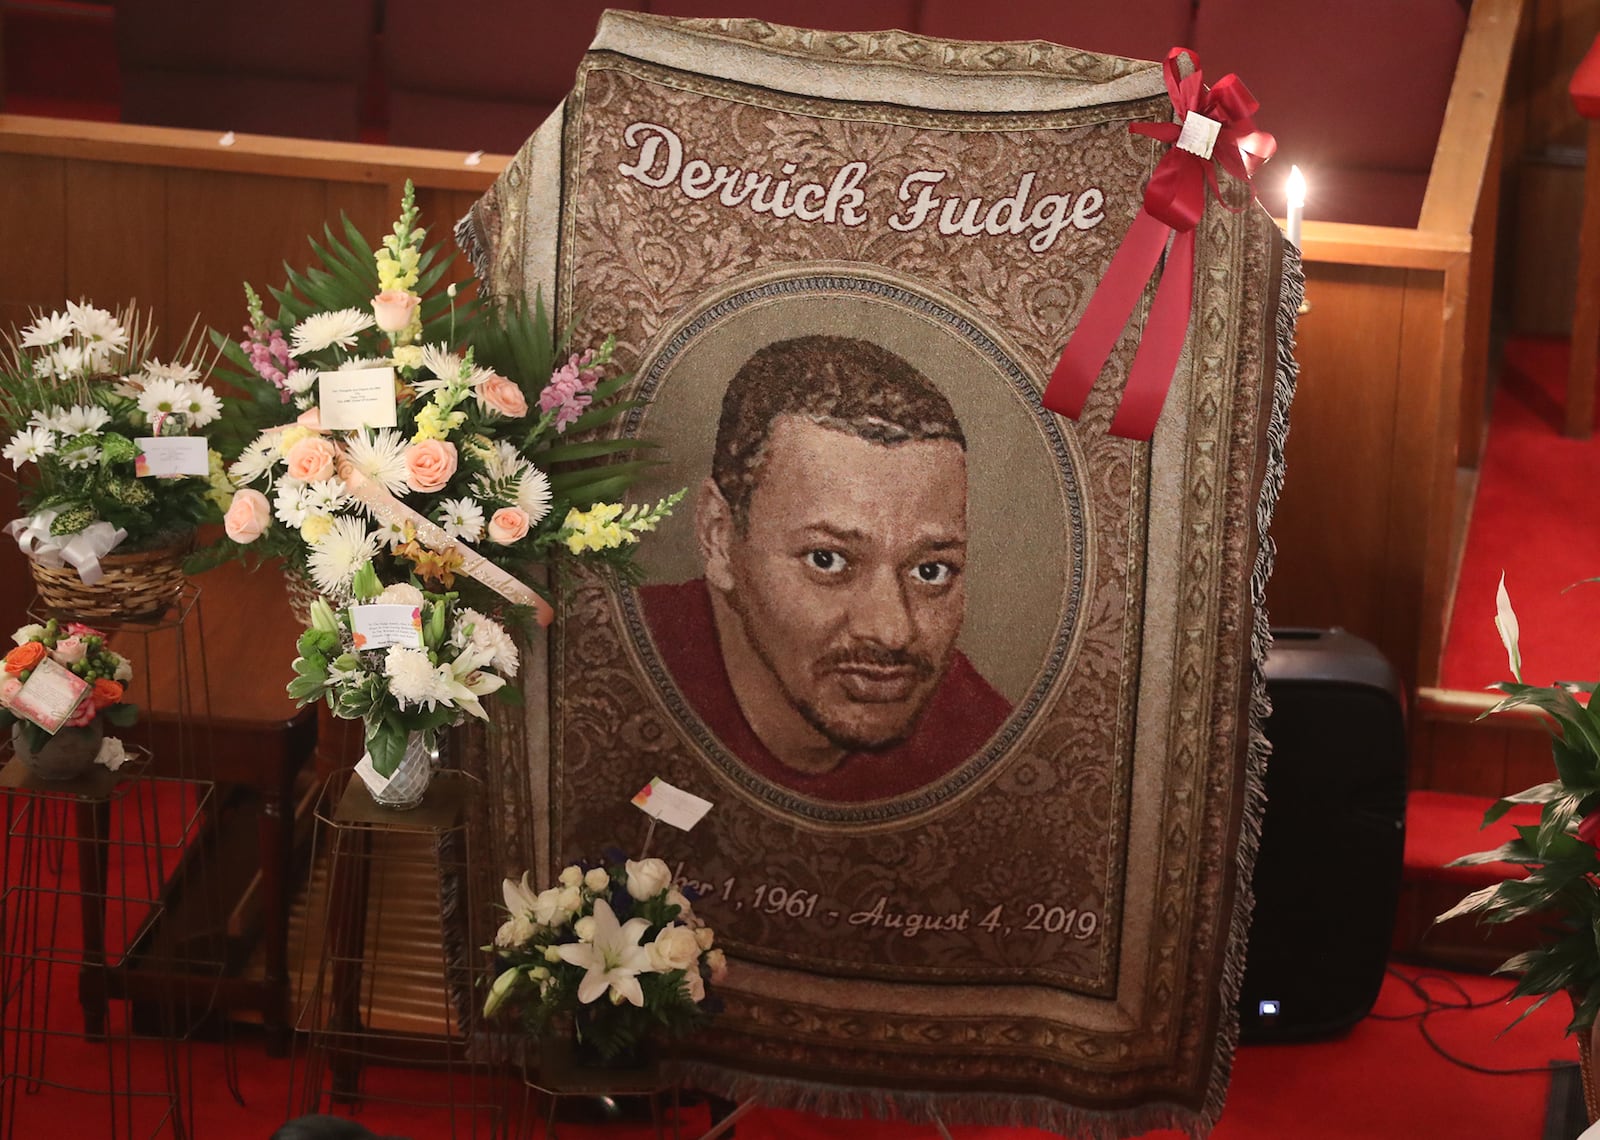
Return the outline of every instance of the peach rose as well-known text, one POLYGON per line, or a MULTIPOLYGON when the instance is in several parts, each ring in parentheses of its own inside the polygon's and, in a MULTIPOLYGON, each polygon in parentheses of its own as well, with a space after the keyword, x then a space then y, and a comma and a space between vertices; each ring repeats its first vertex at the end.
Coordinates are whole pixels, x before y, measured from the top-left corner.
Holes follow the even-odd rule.
POLYGON ((423 493, 433 493, 443 489, 457 470, 457 451, 455 445, 447 441, 427 439, 408 446, 404 453, 407 484, 415 491, 423 493))
POLYGON ((224 517, 225 532, 230 539, 241 544, 247 544, 256 540, 270 523, 272 516, 271 506, 265 495, 253 489, 245 488, 236 492, 224 517))
POLYGON ((475 390, 476 397, 481 405, 487 409, 509 418, 521 418, 528 413, 528 405, 524 394, 514 382, 496 373, 491 373, 475 390))
POLYGON ((319 437, 299 439, 289 449, 286 456, 288 477, 307 483, 328 479, 335 473, 337 453, 332 443, 319 437))
POLYGON ((513 544, 527 535, 529 527, 529 517, 525 511, 516 507, 505 507, 495 512, 488 524, 488 537, 495 543, 505 545, 513 544))
POLYGON ((32 641, 16 647, 6 654, 4 660, 4 670, 14 676, 19 676, 22 672, 33 669, 48 653, 47 647, 42 642, 32 641))
POLYGON ((387 290, 374 297, 372 302, 374 317, 379 328, 385 332, 394 333, 405 329, 410 323, 420 300, 416 295, 403 290, 387 290))

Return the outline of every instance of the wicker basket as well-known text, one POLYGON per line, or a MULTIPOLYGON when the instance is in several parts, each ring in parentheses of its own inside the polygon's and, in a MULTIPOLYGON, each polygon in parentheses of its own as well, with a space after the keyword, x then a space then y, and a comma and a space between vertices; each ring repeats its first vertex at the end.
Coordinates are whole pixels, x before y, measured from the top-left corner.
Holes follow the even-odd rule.
POLYGON ((309 606, 319 597, 319 593, 313 581, 299 570, 286 564, 282 569, 291 613, 302 628, 308 628, 311 623, 309 606))
POLYGON ((85 584, 73 566, 49 567, 31 559, 29 564, 42 607, 52 614, 73 618, 110 618, 130 620, 160 616, 178 598, 187 580, 182 566, 192 547, 192 538, 178 544, 136 553, 112 553, 99 559, 104 576, 94 585, 85 584))

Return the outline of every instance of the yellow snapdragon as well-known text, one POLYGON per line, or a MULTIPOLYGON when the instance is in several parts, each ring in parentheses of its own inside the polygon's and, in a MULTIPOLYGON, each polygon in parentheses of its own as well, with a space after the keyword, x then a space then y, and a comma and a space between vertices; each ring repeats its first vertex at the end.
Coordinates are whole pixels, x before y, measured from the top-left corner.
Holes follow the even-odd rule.
POLYGON ((422 408, 417 415, 417 430, 412 439, 413 444, 429 439, 446 440, 449 433, 465 421, 465 413, 457 411, 442 414, 437 405, 431 402, 422 408))
POLYGON ((586 511, 570 510, 563 524, 563 530, 571 532, 564 537, 569 550, 574 554, 580 554, 587 550, 604 550, 639 541, 637 536, 615 521, 623 509, 621 504, 598 504, 586 511))

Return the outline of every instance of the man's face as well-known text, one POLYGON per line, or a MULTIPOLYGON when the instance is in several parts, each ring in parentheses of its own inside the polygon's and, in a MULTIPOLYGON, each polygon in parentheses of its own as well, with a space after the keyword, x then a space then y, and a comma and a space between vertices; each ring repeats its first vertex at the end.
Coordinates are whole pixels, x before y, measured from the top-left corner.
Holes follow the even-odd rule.
POLYGON ((725 518, 720 542, 707 546, 707 578, 737 613, 749 643, 791 707, 836 747, 851 751, 887 748, 908 736, 946 666, 965 615, 964 572, 967 538, 965 453, 958 443, 944 440, 882 445, 785 415, 772 428, 743 531, 725 518))

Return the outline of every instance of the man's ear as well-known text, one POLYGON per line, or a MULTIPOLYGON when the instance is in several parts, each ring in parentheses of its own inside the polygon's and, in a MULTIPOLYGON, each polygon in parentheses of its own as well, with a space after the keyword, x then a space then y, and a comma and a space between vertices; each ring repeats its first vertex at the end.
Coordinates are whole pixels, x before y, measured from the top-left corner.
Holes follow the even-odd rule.
POLYGON ((732 591, 734 583, 729 556, 734 528, 734 523, 731 508, 713 478, 707 477, 701 485, 696 504, 696 534, 705 570, 705 579, 710 586, 724 592, 732 591))

